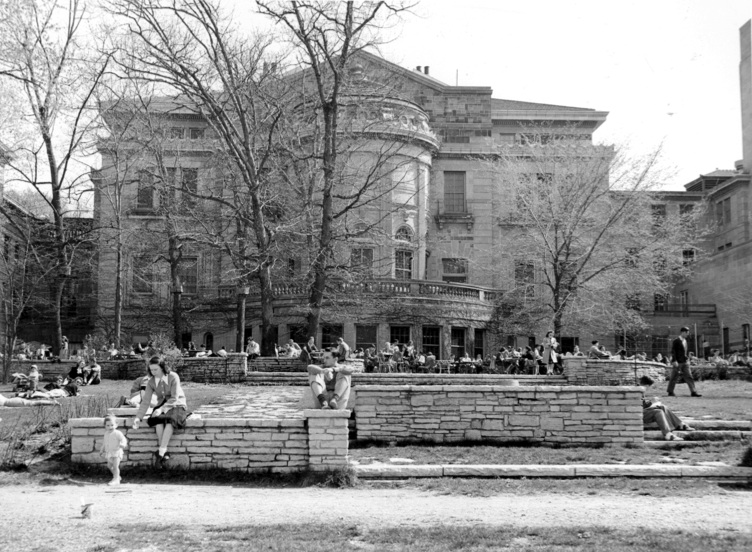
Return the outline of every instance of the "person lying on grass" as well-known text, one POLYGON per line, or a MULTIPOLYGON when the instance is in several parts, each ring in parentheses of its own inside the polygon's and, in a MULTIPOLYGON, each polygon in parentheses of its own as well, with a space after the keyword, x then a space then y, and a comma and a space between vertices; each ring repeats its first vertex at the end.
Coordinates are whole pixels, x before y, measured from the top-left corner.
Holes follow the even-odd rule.
POLYGON ((0 407, 12 407, 35 406, 56 405, 61 404, 54 400, 44 399, 29 399, 18 397, 7 398, 0 394, 0 407))
MULTIPOLYGON (((673 433, 674 430, 689 431, 694 431, 694 429, 686 424, 655 397, 651 400, 643 397, 643 424, 657 423, 662 433, 665 440, 676 441, 682 441, 684 440, 673 433)), ((640 380, 640 384, 645 387, 649 388, 654 382, 649 376, 643 376, 640 380)))

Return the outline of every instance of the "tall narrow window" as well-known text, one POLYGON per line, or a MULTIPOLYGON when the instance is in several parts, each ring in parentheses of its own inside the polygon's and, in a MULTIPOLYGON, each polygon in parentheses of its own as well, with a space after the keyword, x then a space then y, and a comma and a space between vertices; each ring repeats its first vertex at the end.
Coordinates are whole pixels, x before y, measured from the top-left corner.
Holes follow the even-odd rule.
POLYGON ((395 278, 399 280, 412 280, 413 251, 408 250, 397 250, 395 253, 395 278))
POLYGON ((372 276, 373 264, 373 249, 369 248, 353 248, 351 252, 350 264, 352 269, 356 272, 364 276, 368 277, 372 276))
POLYGON ((149 173, 145 171, 142 171, 139 176, 138 188, 137 193, 136 209, 141 210, 152 210, 154 207, 154 197, 153 176, 149 173))
POLYGON ((192 168, 189 169, 185 168, 181 171, 184 204, 186 207, 191 208, 195 207, 196 203, 196 199, 194 195, 198 190, 198 169, 192 168))
POLYGON ((180 278, 183 288, 183 293, 189 295, 196 295, 198 292, 198 259, 194 257, 185 257, 180 261, 179 270, 180 278))
POLYGON ((451 354, 454 358, 458 359, 464 355, 465 351, 466 328, 461 328, 451 327, 451 354))
POLYGON ((480 355, 482 359, 485 355, 485 329, 475 329, 474 336, 474 357, 472 358, 476 358, 480 355))
POLYGON ((378 348, 377 339, 377 325, 355 325, 356 333, 355 349, 365 349, 373 345, 378 348))
POLYGON ((535 297, 535 267, 533 263, 526 261, 519 260, 515 262, 515 287, 523 291, 526 297, 535 297))
POLYGON ((446 213, 467 213, 466 200, 466 173, 463 171, 444 171, 444 209, 446 213))
POLYGON ((441 345, 441 327, 435 326, 424 326, 422 329, 422 337, 421 350, 426 353, 431 352, 435 355, 436 359, 440 359, 441 345))
POLYGON ((132 267, 132 286, 133 292, 141 294, 149 294, 153 293, 154 275, 152 260, 147 256, 137 256, 133 258, 132 267))

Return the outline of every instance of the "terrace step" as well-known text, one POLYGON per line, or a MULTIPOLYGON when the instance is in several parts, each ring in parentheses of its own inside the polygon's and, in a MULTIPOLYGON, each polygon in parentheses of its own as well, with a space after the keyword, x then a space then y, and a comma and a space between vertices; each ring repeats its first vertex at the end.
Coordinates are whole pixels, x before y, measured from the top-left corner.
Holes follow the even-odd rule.
MULTIPOLYGON (((424 374, 402 373, 356 373, 353 377, 353 386, 362 385, 404 385, 408 384, 417 385, 504 385, 515 381, 522 385, 566 385, 566 379, 562 376, 503 375, 493 374, 424 374)), ((261 385, 308 385, 308 373, 274 372, 249 372, 244 379, 246 383, 261 385)))
POLYGON ((735 430, 748 431, 752 430, 752 421, 742 420, 707 420, 695 419, 688 417, 681 417, 685 422, 692 427, 699 430, 735 430))
POLYGON ((645 440, 643 446, 658 449, 673 449, 690 448, 707 446, 710 444, 721 445, 726 444, 730 445, 736 443, 733 441, 691 441, 687 440, 683 441, 666 441, 661 438, 660 440, 645 440))
MULTIPOLYGON (((728 430, 711 431, 707 430, 699 430, 695 431, 674 431, 673 433, 686 441, 733 441, 745 439, 752 437, 752 432, 748 432, 728 430)), ((663 439, 661 431, 647 430, 643 433, 646 441, 657 441, 663 439)))

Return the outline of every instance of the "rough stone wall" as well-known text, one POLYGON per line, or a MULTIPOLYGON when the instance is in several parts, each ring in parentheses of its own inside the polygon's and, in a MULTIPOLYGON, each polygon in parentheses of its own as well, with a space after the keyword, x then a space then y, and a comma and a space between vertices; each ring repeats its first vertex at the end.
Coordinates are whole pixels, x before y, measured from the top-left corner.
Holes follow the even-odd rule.
POLYGON ((642 376, 648 376, 656 382, 665 382, 668 371, 665 365, 653 362, 588 359, 584 357, 564 357, 563 362, 564 374, 569 385, 639 385, 639 381, 642 376))
MULTIPOLYGON (((308 363, 299 359, 287 358, 260 357, 248 361, 248 372, 298 372, 307 373, 307 369, 308 363)), ((363 372, 363 359, 347 359, 342 364, 352 366, 355 371, 363 372)))
MULTIPOLYGON (((234 383, 243 381, 247 373, 246 353, 229 353, 227 357, 182 358, 175 370, 183 381, 190 381, 208 383, 234 383)), ((134 360, 112 361, 108 360, 98 362, 102 369, 102 378, 107 379, 134 379, 139 376, 146 374, 147 365, 145 359, 132 359, 134 360)), ((64 376, 77 364, 73 361, 63 361, 59 363, 44 361, 21 361, 13 360, 12 371, 21 371, 28 374, 29 366, 36 363, 45 381, 54 380, 57 375, 64 376)))
POLYGON ((473 441, 513 442, 518 441, 580 445, 607 444, 612 446, 643 443, 642 387, 573 387, 551 386, 525 387, 477 386, 359 386, 356 412, 357 440, 389 442, 428 441, 432 442, 473 441))
MULTIPOLYGON (((348 452, 348 419, 351 411, 305 410, 302 419, 189 419, 185 430, 175 432, 170 444, 170 466, 193 470, 198 469, 217 468, 259 473, 295 472, 308 470, 319 471, 333 470, 346 465, 348 452)), ((99 454, 104 431, 102 418, 70 419, 72 459, 73 463, 104 464, 105 460, 99 454)), ((132 429, 132 418, 118 418, 119 428, 130 442, 121 466, 125 470, 132 465, 152 465, 157 445, 155 430, 144 425, 137 430, 132 429)))

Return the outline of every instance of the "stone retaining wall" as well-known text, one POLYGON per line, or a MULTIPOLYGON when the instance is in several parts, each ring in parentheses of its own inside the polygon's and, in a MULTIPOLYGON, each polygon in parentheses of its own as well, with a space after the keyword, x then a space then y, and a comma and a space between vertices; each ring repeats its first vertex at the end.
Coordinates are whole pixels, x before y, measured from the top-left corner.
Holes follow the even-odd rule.
POLYGON ((359 386, 356 411, 357 439, 361 441, 399 442, 426 441, 435 442, 472 441, 511 442, 518 441, 583 445, 605 444, 614 445, 642 444, 643 440, 642 402, 643 390, 638 387, 573 387, 551 386, 522 387, 484 386, 359 386))
MULTIPOLYGON (((243 353, 229 353, 227 357, 182 358, 175 370, 180 376, 183 381, 190 381, 206 383, 234 383, 243 381, 247 373, 247 355, 243 353)), ((145 359, 120 360, 104 360, 98 362, 102 369, 102 379, 124 379, 131 380, 146 373, 147 365, 145 359)), ((58 376, 65 376, 77 363, 73 361, 50 362, 46 361, 22 361, 14 360, 12 366, 12 372, 21 371, 27 374, 31 364, 36 364, 42 374, 42 379, 46 381, 52 381, 58 376)))
MULTIPOLYGON (((281 373, 285 372, 296 373, 307 373, 307 369, 308 363, 296 358, 257 357, 256 359, 248 360, 248 372, 264 372, 281 373)), ((341 364, 350 365, 357 371, 363 372, 363 360, 353 358, 346 360, 341 364)))
POLYGON ((598 386, 621 385, 639 385, 639 381, 642 376, 649 376, 656 383, 666 381, 667 367, 663 364, 651 362, 592 359, 581 357, 563 357, 563 364, 564 374, 569 385, 594 385, 598 386))
MULTIPOLYGON (((171 457, 170 466, 191 469, 221 468, 258 473, 269 473, 334 470, 346 466, 348 451, 348 419, 351 411, 304 410, 302 418, 288 419, 189 419, 185 430, 175 432, 169 449, 171 457)), ((88 464, 104 464, 105 460, 99 455, 104 430, 102 418, 70 419, 72 462, 88 464)), ((132 429, 132 418, 118 418, 119 429, 124 432, 129 442, 122 464, 124 468, 135 465, 151 465, 154 461, 154 453, 157 449, 156 431, 144 424, 137 430, 132 429)))

